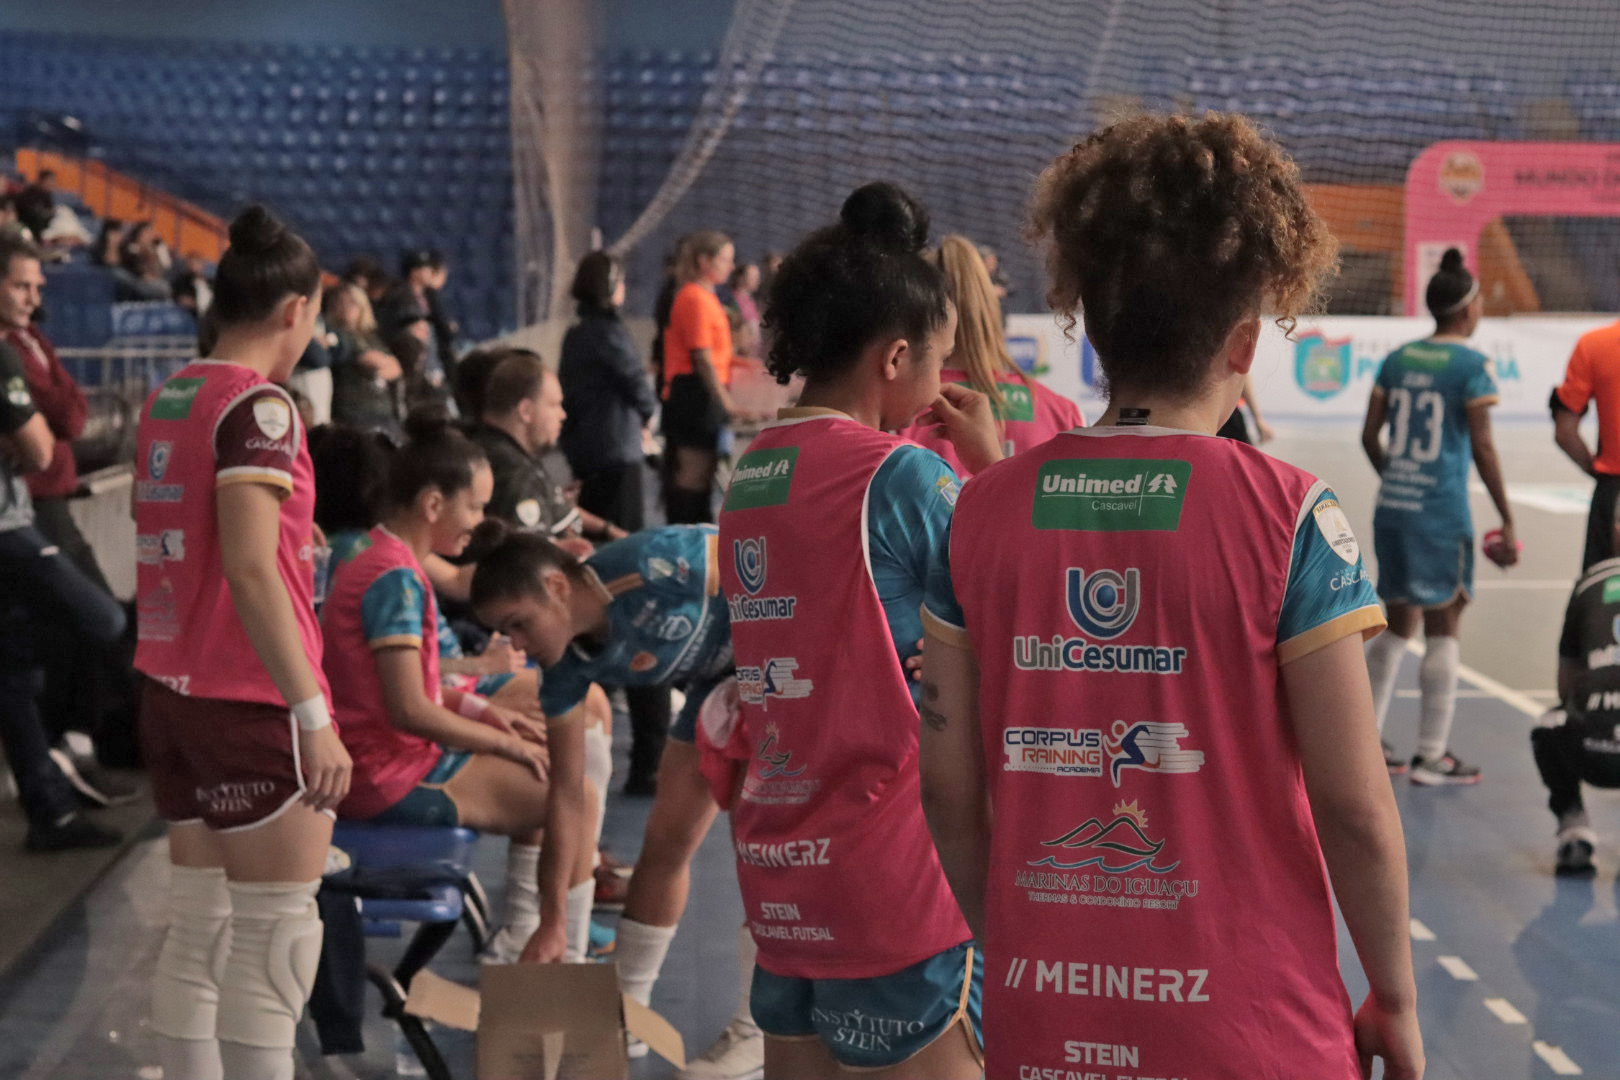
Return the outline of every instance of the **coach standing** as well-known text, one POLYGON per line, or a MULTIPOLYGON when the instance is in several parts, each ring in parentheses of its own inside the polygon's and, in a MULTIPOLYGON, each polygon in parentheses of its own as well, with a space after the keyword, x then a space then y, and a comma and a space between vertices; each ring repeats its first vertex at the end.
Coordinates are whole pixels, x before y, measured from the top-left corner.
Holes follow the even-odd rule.
POLYGON ((1589 332, 1579 339, 1570 358, 1563 384, 1554 391, 1549 404, 1555 421, 1555 440, 1560 449, 1580 468, 1597 481, 1590 508, 1582 565, 1583 572, 1597 563, 1616 555, 1613 524, 1617 498, 1620 494, 1620 322, 1589 332), (1579 433, 1579 423, 1590 402, 1596 402, 1599 431, 1598 448, 1595 456, 1579 433))

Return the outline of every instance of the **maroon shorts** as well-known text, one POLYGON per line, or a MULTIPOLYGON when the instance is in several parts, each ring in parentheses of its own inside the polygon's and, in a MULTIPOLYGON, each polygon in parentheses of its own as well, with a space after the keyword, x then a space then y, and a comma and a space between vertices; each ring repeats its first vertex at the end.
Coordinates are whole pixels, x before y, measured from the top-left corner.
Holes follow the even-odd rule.
POLYGON ((265 823, 294 803, 304 790, 298 758, 296 722, 288 706, 185 696, 147 678, 143 683, 140 719, 141 746, 151 779, 154 802, 161 817, 171 824, 202 823, 214 830, 247 829, 265 823))

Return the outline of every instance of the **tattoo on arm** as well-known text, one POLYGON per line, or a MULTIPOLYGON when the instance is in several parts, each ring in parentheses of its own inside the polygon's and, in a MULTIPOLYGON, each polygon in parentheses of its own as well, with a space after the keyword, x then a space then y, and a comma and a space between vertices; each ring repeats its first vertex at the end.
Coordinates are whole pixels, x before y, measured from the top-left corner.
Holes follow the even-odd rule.
POLYGON ((940 696, 940 691, 937 685, 925 681, 922 685, 922 702, 919 707, 919 714, 924 723, 932 730, 939 732, 944 731, 948 724, 948 718, 934 706, 940 696))

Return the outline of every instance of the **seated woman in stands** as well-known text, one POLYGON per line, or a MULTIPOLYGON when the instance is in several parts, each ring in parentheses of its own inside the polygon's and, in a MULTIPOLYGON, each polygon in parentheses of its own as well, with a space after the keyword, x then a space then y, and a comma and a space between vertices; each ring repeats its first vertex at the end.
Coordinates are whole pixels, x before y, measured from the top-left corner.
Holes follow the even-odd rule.
POLYGON ((401 363, 381 342, 370 301, 360 286, 344 282, 325 295, 324 317, 333 359, 333 422, 368 431, 380 431, 397 443, 400 436, 401 363))
POLYGON ((432 555, 456 556, 465 552, 492 488, 492 474, 482 451, 438 416, 417 416, 410 421, 408 442, 389 461, 382 523, 370 530, 351 559, 337 570, 321 617, 326 639, 325 665, 341 735, 355 763, 351 790, 338 809, 341 816, 389 824, 461 825, 513 838, 507 886, 507 926, 530 929, 522 959, 540 962, 583 959, 593 892, 593 847, 585 839, 595 820, 594 793, 585 777, 583 724, 550 730, 471 694, 441 685, 436 599, 422 562, 432 555))

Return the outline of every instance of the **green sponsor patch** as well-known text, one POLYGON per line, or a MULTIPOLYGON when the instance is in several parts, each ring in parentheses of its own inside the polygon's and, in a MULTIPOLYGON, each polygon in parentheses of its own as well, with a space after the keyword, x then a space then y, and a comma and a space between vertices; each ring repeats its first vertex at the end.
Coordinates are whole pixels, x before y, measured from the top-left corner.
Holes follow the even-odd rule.
POLYGON ((729 510, 740 510, 785 504, 788 500, 793 473, 799 453, 798 446, 749 452, 741 458, 733 475, 724 506, 729 510))
POLYGON ((1041 466, 1033 503, 1033 526, 1039 530, 1114 531, 1177 531, 1192 464, 1179 460, 1104 459, 1096 460, 1055 460, 1041 466))
MULTIPOLYGON (((996 409, 998 420, 1032 422, 1034 418, 1034 403, 1032 389, 1020 382, 1002 382, 997 384, 1004 398, 1004 403, 996 409)), ((971 388, 971 383, 962 382, 957 384, 971 388)))
POLYGON ((1606 604, 1620 600, 1620 575, 1605 580, 1603 587, 1602 602, 1606 604))
POLYGON ((151 415, 153 419, 182 420, 187 418, 193 403, 205 380, 200 377, 171 379, 160 389, 152 406, 151 415))

